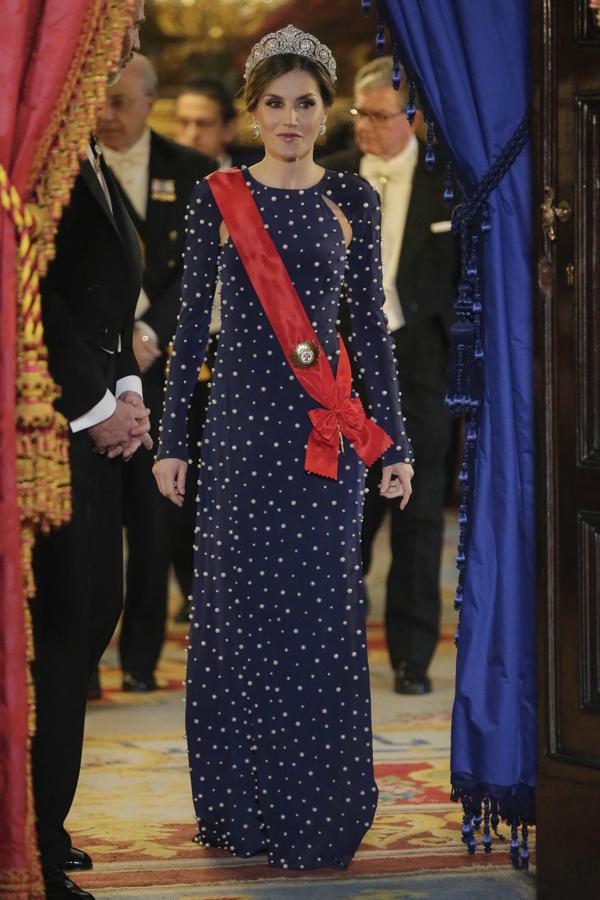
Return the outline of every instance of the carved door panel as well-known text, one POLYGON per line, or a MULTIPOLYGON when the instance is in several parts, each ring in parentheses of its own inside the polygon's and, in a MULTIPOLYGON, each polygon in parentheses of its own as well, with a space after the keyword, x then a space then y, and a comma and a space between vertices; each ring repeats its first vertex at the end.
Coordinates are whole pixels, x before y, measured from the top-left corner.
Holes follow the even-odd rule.
POLYGON ((600 898, 600 26, 588 0, 534 0, 534 173, 536 200, 534 243, 538 266, 538 286, 534 300, 536 312, 536 378, 538 446, 540 753, 537 842, 540 899, 600 898))

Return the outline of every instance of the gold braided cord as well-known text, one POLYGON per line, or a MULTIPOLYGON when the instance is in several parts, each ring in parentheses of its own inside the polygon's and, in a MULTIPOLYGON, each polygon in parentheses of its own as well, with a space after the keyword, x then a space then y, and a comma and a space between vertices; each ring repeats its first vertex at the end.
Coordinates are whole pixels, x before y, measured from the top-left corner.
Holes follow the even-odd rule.
POLYGON ((24 204, 5 171, 0 171, 0 190, 3 208, 12 217, 17 239, 17 321, 18 325, 16 422, 17 426, 17 470, 21 524, 24 589, 26 597, 34 596, 35 590, 31 563, 35 534, 66 523, 71 513, 67 421, 53 408, 59 392, 50 375, 43 332, 40 281, 54 252, 54 240, 63 207, 67 202, 99 110, 105 100, 107 74, 120 56, 125 28, 131 20, 132 0, 91 0, 65 82, 35 158, 29 183, 29 195, 35 197, 36 204, 24 204))
MULTIPOLYGON (((17 434, 17 476, 21 525, 21 549, 25 598, 33 595, 34 587, 31 563, 35 530, 67 522, 70 511, 68 448, 66 436, 67 422, 54 409, 52 403, 58 392, 49 376, 40 320, 41 306, 34 217, 10 182, 6 171, 0 162, 0 209, 11 218, 17 237, 16 272, 16 292, 18 327, 18 364, 16 416, 17 434)), ((25 841, 29 864, 24 870, 0 871, 0 894, 30 900, 45 897, 37 860, 30 752, 25 760, 26 792, 25 841)), ((31 739, 35 728, 35 700, 31 669, 27 664, 28 733, 31 739)), ((24 609, 26 662, 31 662, 33 655, 32 624, 28 605, 25 600, 24 609)))
POLYGON ((41 319, 41 301, 37 246, 33 216, 10 181, 5 169, 0 163, 0 205, 11 219, 15 228, 17 242, 16 269, 18 350, 17 355, 17 389, 16 412, 17 440, 17 474, 21 526, 24 587, 26 597, 33 596, 34 590, 31 561, 35 531, 61 525, 69 519, 70 505, 67 423, 52 405, 59 393, 49 375, 41 319))

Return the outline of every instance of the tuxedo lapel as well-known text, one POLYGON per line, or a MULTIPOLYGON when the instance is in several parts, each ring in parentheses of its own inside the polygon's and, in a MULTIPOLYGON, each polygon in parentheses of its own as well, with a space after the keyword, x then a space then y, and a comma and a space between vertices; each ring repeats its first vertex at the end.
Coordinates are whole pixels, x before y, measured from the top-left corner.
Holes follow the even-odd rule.
POLYGON ((147 200, 147 208, 145 225, 148 234, 153 236, 157 222, 157 218, 160 222, 161 213, 164 209, 165 204, 153 199, 151 188, 152 178, 157 177, 161 167, 161 157, 160 150, 155 139, 154 132, 151 132, 150 153, 148 169, 147 200))
POLYGON ((398 268, 398 272, 406 269, 429 237, 431 223, 436 216, 440 201, 436 194, 439 184, 439 178, 425 168, 422 149, 420 149, 418 162, 415 170, 406 220, 400 258, 398 268))
POLYGON ((102 161, 103 172, 110 195, 113 209, 112 222, 119 237, 121 246, 128 262, 134 284, 141 283, 142 257, 143 248, 140 237, 128 213, 115 177, 106 164, 102 161))
POLYGON ((89 160, 85 160, 81 166, 80 173, 83 180, 109 220, 112 226, 118 234, 118 230, 113 213, 110 208, 106 196, 98 178, 89 160))
POLYGON ((170 157, 169 148, 164 146, 153 132, 151 132, 150 155, 148 170, 148 192, 147 209, 145 225, 147 240, 151 242, 170 228, 182 229, 183 225, 182 217, 185 209, 185 202, 181 205, 181 198, 177 198, 177 185, 175 188, 174 201, 166 201, 153 195, 152 186, 153 180, 167 180, 176 185, 176 175, 177 171, 176 162, 170 157))
POLYGON ((146 223, 139 215, 133 206, 129 197, 116 175, 111 170, 113 177, 115 186, 120 199, 124 206, 128 215, 136 230, 143 245, 146 240, 145 231, 146 227, 146 223))

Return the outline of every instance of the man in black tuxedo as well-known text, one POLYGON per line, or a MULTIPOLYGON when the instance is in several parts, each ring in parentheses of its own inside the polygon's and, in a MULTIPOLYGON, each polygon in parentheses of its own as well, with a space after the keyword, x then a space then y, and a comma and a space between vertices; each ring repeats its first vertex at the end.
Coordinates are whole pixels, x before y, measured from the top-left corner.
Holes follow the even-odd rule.
POLYGON ((216 159, 221 170, 244 165, 249 166, 260 160, 264 154, 262 148, 242 147, 235 144, 238 131, 238 116, 231 96, 223 84, 216 79, 207 77, 195 79, 185 86, 175 100, 175 120, 176 124, 174 138, 181 145, 191 147, 216 159))
POLYGON ((450 231, 449 212, 443 201, 444 175, 438 166, 428 172, 424 159, 425 153, 414 133, 422 118, 418 112, 412 127, 406 119, 407 93, 406 78, 402 79, 400 92, 392 89, 392 57, 379 57, 356 73, 354 107, 356 148, 319 160, 327 168, 361 174, 380 192, 382 203, 382 261, 388 326, 393 337, 407 431, 412 441, 416 461, 411 502, 404 511, 382 499, 377 488, 381 473, 376 466, 369 471, 362 532, 363 569, 369 571, 373 540, 386 512, 390 508, 392 561, 387 581, 385 621, 387 640, 397 693, 422 694, 432 690, 427 671, 439 637, 440 603, 440 568, 443 534, 443 510, 449 419, 445 406, 449 339, 458 272, 457 246, 450 231))
MULTIPOLYGON (((151 130, 146 123, 157 95, 157 76, 149 60, 137 53, 118 83, 108 90, 107 102, 98 119, 97 130, 104 153, 144 247, 143 288, 137 304, 133 343, 135 354, 143 374, 144 399, 151 411, 152 437, 157 440, 164 393, 165 369, 169 343, 174 335, 180 303, 180 284, 186 207, 195 183, 216 168, 216 162, 193 149, 182 147, 151 130)), ((180 576, 182 568, 192 588, 194 519, 167 502, 156 489, 150 455, 138 455, 124 470, 124 517, 128 547, 125 604, 120 640, 120 650, 124 690, 140 692, 156 689, 154 674, 164 639, 167 606, 169 566, 173 560, 180 576)), ((195 417, 206 405, 206 384, 199 383, 193 404, 195 417)))
MULTIPOLYGON (((122 603, 122 572, 120 492, 121 458, 130 459, 141 444, 151 450, 148 413, 142 399, 141 380, 132 347, 134 311, 141 281, 141 260, 138 239, 107 167, 103 164, 94 140, 89 148, 58 229, 55 257, 42 284, 42 312, 50 371, 62 394, 56 405, 69 421, 72 486, 72 518, 68 526, 38 537, 33 557, 37 593, 31 604, 35 652, 32 668, 36 691, 36 732, 32 747, 32 767, 38 839, 47 898, 93 897, 70 880, 64 872, 93 866, 88 855, 74 848, 63 825, 74 798, 81 763, 87 683, 117 624, 122 603)), ((138 30, 143 18, 143 0, 136 0, 133 21, 125 33, 119 72, 139 45, 138 30)))

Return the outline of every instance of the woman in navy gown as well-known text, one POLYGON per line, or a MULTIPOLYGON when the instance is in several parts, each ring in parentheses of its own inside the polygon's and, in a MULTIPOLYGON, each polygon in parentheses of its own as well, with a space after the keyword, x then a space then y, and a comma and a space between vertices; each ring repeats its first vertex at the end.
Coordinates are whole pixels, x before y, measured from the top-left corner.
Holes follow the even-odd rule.
MULTIPOLYGON (((308 473, 303 466, 310 424, 307 413, 315 404, 296 380, 225 227, 207 181, 197 184, 188 213, 182 307, 171 362, 155 474, 162 493, 181 506, 188 458, 186 427, 189 406, 207 340, 215 285, 220 281, 222 327, 201 454, 195 551, 195 574, 187 674, 187 736, 193 796, 202 844, 246 856, 266 851, 270 865, 286 868, 346 867, 372 822, 378 798, 373 769, 370 696, 360 552, 365 465, 351 447, 341 456, 337 481, 308 473)), ((412 456, 401 413, 400 396, 384 317, 379 239, 380 217, 378 195, 361 177, 328 172, 313 163, 313 148, 333 98, 335 62, 324 45, 290 26, 260 41, 247 64, 246 101, 265 146, 265 159, 244 172, 246 183, 335 373, 339 351, 336 322, 343 284, 348 295, 352 317, 352 348, 368 390, 372 416, 394 442, 383 456, 382 494, 405 505, 409 498, 412 456)))

